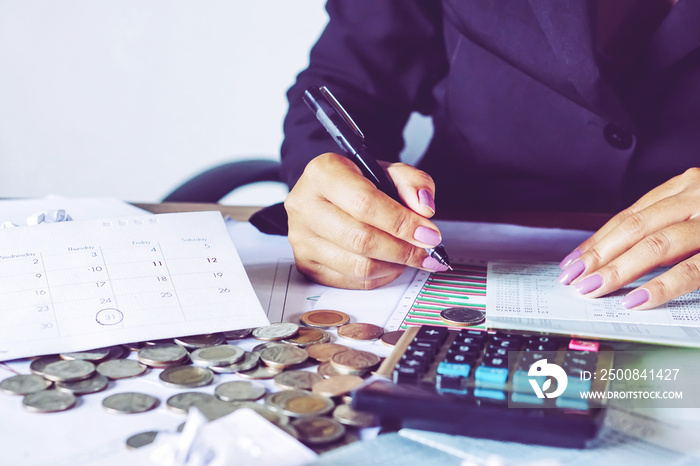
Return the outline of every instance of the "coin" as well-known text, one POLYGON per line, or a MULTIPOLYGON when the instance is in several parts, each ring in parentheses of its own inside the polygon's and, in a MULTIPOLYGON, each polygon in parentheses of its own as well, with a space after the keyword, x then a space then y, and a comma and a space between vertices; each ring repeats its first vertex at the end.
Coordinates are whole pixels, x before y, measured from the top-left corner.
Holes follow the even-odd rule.
POLYGON ((351 349, 334 354, 330 362, 337 371, 343 374, 360 375, 376 367, 381 362, 380 357, 370 352, 351 349))
POLYGON ((142 347, 145 346, 167 345, 175 344, 174 340, 171 338, 167 338, 169 339, 164 339, 154 340, 142 342, 142 347))
POLYGON ((209 384, 213 381, 214 375, 208 368, 193 366, 174 366, 163 370, 159 375, 159 378, 164 385, 176 388, 193 388, 205 386, 209 384))
POLYGON ((263 343, 256 346, 252 349, 252 352, 259 354, 264 350, 271 347, 282 346, 287 346, 287 344, 281 342, 273 341, 271 342, 263 343))
POLYGON ((347 404, 341 404, 335 408, 332 415, 335 420, 345 425, 363 428, 378 426, 378 419, 375 414, 368 412, 354 410, 347 404))
POLYGON ((28 410, 33 412, 46 413, 64 411, 74 406, 77 400, 75 396, 69 393, 66 393, 55 390, 43 390, 25 396, 23 400, 23 406, 28 410))
POLYGON ((281 369, 274 368, 266 366, 259 366, 255 368, 250 370, 237 372, 237 376, 238 375, 244 378, 251 379, 270 379, 272 378, 281 372, 281 369))
POLYGON ((341 337, 356 340, 375 340, 381 337, 384 332, 382 328, 374 324, 362 323, 349 323, 338 328, 338 335, 341 337))
POLYGON ((265 341, 276 341, 291 337, 297 334, 299 329, 299 325, 292 323, 282 322, 280 323, 274 323, 269 326, 256 328, 252 333, 253 338, 265 341))
POLYGON ((145 365, 152 367, 167 367, 179 364, 185 361, 188 356, 188 352, 182 347, 175 344, 163 344, 161 345, 144 346, 138 353, 138 360, 145 365))
POLYGON ((257 353, 249 352, 245 352, 242 361, 235 364, 222 366, 213 366, 209 368, 216 373, 236 373, 242 371, 246 371, 251 370, 258 366, 260 357, 257 353))
POLYGON ((401 337, 406 331, 400 330, 389 332, 384 333, 381 337, 381 342, 385 345, 390 347, 394 347, 401 337))
POLYGON ((350 318, 346 313, 334 310, 312 310, 314 311, 309 311, 303 314, 300 319, 303 324, 310 327, 327 328, 339 327, 349 322, 350 318))
POLYGON ((95 365, 89 361, 77 360, 60 360, 46 365, 43 370, 43 376, 47 379, 56 382, 64 382, 81 380, 91 377, 95 372, 95 365))
POLYGON ((202 413, 206 417, 208 421, 213 421, 234 412, 238 408, 237 403, 226 402, 214 397, 212 399, 205 402, 201 401, 194 404, 202 413))
POLYGON ((48 364, 63 360, 57 355, 49 355, 47 356, 43 356, 39 358, 32 361, 29 368, 31 373, 35 375, 44 376, 44 369, 48 364))
POLYGON ((208 403, 215 399, 214 395, 202 392, 195 392, 184 392, 173 395, 166 400, 166 406, 173 411, 180 414, 187 414, 189 410, 192 406, 199 406, 197 405, 208 403))
POLYGON ((240 330, 235 330, 223 332, 224 337, 228 340, 238 340, 247 338, 252 334, 253 329, 238 329, 240 330))
POLYGON ((65 360, 84 360, 92 362, 100 362, 106 359, 110 356, 110 348, 101 348, 88 351, 81 352, 77 352, 61 353, 60 357, 65 360))
POLYGON ((108 385, 108 379, 99 373, 97 373, 87 379, 69 382, 56 382, 56 389, 63 392, 71 393, 74 395, 84 395, 98 392, 104 390, 108 385))
POLYGON ((328 413, 334 406, 333 401, 325 397, 301 390, 287 390, 268 395, 265 399, 265 403, 272 409, 291 417, 308 417, 319 416, 328 413))
POLYGON ((159 431, 147 431, 130 436, 126 441, 126 445, 128 449, 137 449, 150 444, 154 441, 159 431))
POLYGON ((336 370, 333 366, 329 360, 320 364, 317 369, 318 374, 325 378, 337 375, 343 375, 336 370))
POLYGON ((223 334, 219 333, 211 334, 198 335, 175 338, 173 342, 191 351, 200 348, 224 344, 226 343, 226 339, 223 334))
POLYGON ((201 348, 196 350, 191 353, 190 357, 193 363, 198 365, 207 367, 229 365, 237 363, 243 359, 245 352, 243 349, 236 346, 223 344, 225 345, 219 345, 201 348))
POLYGON ((0 382, 0 392, 12 395, 26 395, 48 389, 53 383, 40 376, 31 374, 33 375, 16 375, 5 379, 0 382))
POLYGON ((310 357, 320 362, 330 361, 331 358, 335 353, 349 349, 349 347, 343 345, 332 343, 323 343, 321 344, 313 345, 307 348, 307 352, 310 357))
POLYGON ((127 343, 123 344, 124 347, 130 351, 138 351, 146 344, 142 342, 134 342, 132 343, 127 343))
POLYGON ((363 383, 363 379, 361 377, 353 375, 336 375, 322 380, 314 384, 311 391, 316 394, 330 398, 341 396, 346 394, 358 387, 363 383))
POLYGON ((331 443, 336 441, 343 437, 345 433, 345 427, 337 421, 333 419, 325 417, 316 417, 294 420, 291 424, 298 433, 300 442, 313 445, 331 443))
POLYGON ((289 421, 289 417, 276 411, 269 409, 263 405, 258 403, 247 401, 235 403, 235 409, 250 409, 261 415, 267 420, 281 427, 288 425, 289 421))
POLYGON ((117 359, 103 362, 98 365, 96 369, 98 373, 110 379, 121 379, 133 377, 141 375, 147 370, 146 366, 135 360, 129 359, 117 359))
POLYGON ((102 405, 107 412, 115 414, 134 414, 148 411, 155 408, 158 404, 158 399, 152 396, 146 394, 133 392, 127 392, 111 395, 102 400, 102 405))
POLYGON ((330 339, 330 334, 322 330, 316 328, 300 327, 297 335, 293 337, 284 340, 285 343, 289 343, 301 347, 307 347, 316 344, 327 343, 330 339))
POLYGON ((445 309, 440 312, 440 319, 449 324, 454 326, 463 327, 471 326, 480 324, 485 321, 485 314, 482 310, 465 307, 454 307, 445 309))
POLYGON ((323 379, 321 375, 309 371, 301 370, 293 370, 289 371, 286 371, 279 374, 274 377, 274 381, 277 386, 282 389, 287 390, 295 389, 296 390, 311 390, 313 384, 323 379))
POLYGON ((215 396, 224 401, 253 401, 261 398, 268 392, 264 386, 254 383, 246 381, 233 381, 220 384, 215 388, 215 396))
POLYGON ((290 345, 280 345, 280 346, 265 348, 259 355, 261 360, 270 367, 281 369, 302 363, 308 358, 308 354, 304 349, 290 345))

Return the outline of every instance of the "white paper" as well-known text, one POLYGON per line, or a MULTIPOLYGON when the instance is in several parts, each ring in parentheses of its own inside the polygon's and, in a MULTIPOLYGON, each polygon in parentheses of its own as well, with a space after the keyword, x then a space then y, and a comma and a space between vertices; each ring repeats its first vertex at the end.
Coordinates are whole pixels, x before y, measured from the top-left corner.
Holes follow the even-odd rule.
POLYGON ((0 222, 11 222, 20 226, 27 225, 27 218, 42 211, 63 210, 75 221, 82 220, 92 220, 101 218, 149 214, 148 212, 115 198, 82 198, 55 196, 48 196, 44 198, 34 199, 4 200, 0 201, 0 222))
POLYGON ((119 218, 115 219, 57 223, 0 230, 0 275, 3 285, 0 291, 0 361, 42 354, 75 351, 117 344, 267 325, 268 321, 248 279, 219 212, 196 212, 119 218))
POLYGON ((571 286, 563 286, 555 280, 561 272, 556 263, 508 262, 489 262, 487 276, 488 287, 487 298, 487 325, 497 328, 512 328, 538 330, 546 330, 583 335, 693 346, 700 346, 700 331, 696 330, 700 325, 700 292, 696 291, 654 309, 639 311, 625 309, 620 303, 621 297, 665 270, 659 269, 610 295, 594 299, 583 297, 571 286))

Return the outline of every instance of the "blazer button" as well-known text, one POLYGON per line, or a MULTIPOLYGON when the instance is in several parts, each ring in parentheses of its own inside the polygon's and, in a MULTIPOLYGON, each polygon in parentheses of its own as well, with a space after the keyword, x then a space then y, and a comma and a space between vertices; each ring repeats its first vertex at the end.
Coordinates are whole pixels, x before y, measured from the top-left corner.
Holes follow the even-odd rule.
POLYGON ((627 150, 631 148, 634 142, 634 136, 627 132, 617 125, 613 123, 608 123, 604 128, 604 136, 607 142, 613 147, 619 150, 627 150))

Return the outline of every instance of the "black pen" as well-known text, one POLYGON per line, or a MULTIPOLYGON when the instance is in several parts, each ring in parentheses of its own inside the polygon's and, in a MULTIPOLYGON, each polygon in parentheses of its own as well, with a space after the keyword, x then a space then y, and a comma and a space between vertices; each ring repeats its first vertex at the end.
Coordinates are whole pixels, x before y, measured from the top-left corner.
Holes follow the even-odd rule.
MULTIPOLYGON (((367 178, 381 191, 396 201, 402 203, 395 185, 377 161, 369 152, 364 142, 364 134, 334 96, 325 86, 321 87, 314 86, 307 89, 303 96, 303 100, 315 114, 320 122, 348 157, 359 167, 363 174, 367 178)), ((428 254, 450 270, 452 269, 444 247, 441 243, 434 248, 426 248, 428 254)))

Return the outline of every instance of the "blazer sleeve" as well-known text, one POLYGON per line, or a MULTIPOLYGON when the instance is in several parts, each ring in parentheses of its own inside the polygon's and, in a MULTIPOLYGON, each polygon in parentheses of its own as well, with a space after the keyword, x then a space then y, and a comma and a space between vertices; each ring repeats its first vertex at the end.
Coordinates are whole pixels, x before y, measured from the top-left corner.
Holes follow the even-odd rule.
POLYGON ((329 23, 311 51, 309 66, 297 76, 296 82, 287 93, 289 109, 284 122, 284 139, 281 151, 284 178, 291 189, 311 159, 325 152, 338 152, 337 146, 306 106, 302 99, 303 92, 310 86, 326 85, 335 95, 357 123, 367 138, 370 148, 378 159, 396 162, 403 144, 402 131, 411 112, 429 113, 432 105, 431 90, 447 69, 442 32, 442 17, 441 2, 434 0, 328 0, 326 7, 329 17, 329 23))

